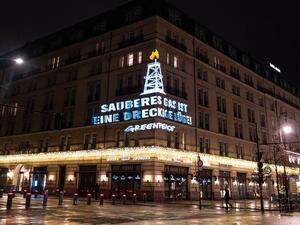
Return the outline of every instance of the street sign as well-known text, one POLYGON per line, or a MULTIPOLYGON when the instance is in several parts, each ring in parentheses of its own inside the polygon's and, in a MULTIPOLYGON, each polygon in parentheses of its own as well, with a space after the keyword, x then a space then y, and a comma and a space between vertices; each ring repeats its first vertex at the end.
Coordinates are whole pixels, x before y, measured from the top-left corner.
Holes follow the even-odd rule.
POLYGON ((197 163, 198 164, 198 168, 202 168, 203 166, 203 162, 200 158, 197 163))
POLYGON ((271 170, 270 166, 266 166, 263 170, 264 170, 264 173, 268 175, 271 174, 272 170, 271 170))

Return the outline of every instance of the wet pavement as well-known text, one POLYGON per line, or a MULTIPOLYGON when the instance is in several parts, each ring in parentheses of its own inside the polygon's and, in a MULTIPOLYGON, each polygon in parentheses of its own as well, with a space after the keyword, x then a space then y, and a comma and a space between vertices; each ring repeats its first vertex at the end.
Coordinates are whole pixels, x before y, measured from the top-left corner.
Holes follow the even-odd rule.
POLYGON ((219 207, 206 207, 200 211, 196 205, 184 204, 159 204, 149 203, 134 205, 120 205, 122 204, 112 205, 108 202, 104 202, 104 206, 99 206, 98 202, 94 202, 90 205, 86 205, 86 201, 80 201, 77 206, 73 206, 71 199, 64 199, 63 206, 58 206, 58 202, 57 197, 49 197, 48 206, 45 208, 42 207, 42 198, 31 199, 31 206, 29 210, 25 210, 25 199, 17 195, 13 200, 13 205, 11 210, 6 211, 6 197, 0 199, 0 224, 140 224, 145 225, 152 224, 202 224, 211 225, 220 224, 224 225, 228 224, 233 225, 256 225, 260 224, 267 225, 280 224, 289 225, 300 225, 300 213, 298 212, 287 214, 280 214, 279 212, 269 211, 263 214, 259 211, 236 209, 227 211, 219 207))

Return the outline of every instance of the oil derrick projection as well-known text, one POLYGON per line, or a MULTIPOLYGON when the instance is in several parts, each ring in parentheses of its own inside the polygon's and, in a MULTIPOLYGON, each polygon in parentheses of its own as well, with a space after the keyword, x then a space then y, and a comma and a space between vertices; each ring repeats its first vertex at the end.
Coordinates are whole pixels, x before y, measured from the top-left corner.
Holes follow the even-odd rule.
POLYGON ((145 77, 144 91, 140 94, 143 95, 145 95, 155 93, 167 94, 164 92, 163 77, 161 69, 161 64, 156 60, 159 59, 159 54, 158 50, 154 50, 150 56, 151 61, 152 60, 154 60, 154 62, 149 63, 147 66, 147 73, 145 77))

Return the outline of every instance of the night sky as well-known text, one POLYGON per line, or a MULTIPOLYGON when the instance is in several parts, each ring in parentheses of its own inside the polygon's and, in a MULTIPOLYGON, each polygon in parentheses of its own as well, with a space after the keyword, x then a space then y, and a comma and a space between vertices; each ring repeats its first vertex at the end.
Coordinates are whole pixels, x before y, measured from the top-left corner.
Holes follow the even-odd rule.
MULTIPOLYGON (((260 60, 267 62, 271 61, 283 70, 290 79, 300 84, 300 65, 298 61, 300 58, 300 33, 299 28, 300 14, 298 1, 280 1, 258 0, 246 1, 236 0, 232 1, 210 0, 203 1, 197 0, 171 0, 174 4, 204 25, 227 40, 243 50, 247 51, 260 60)), ((78 22, 86 18, 91 17, 127 1, 117 0, 64 0, 38 1, 34 0, 24 1, 11 0, 1 2, 0 19, 0 54, 23 45, 25 42, 33 40, 78 22)))

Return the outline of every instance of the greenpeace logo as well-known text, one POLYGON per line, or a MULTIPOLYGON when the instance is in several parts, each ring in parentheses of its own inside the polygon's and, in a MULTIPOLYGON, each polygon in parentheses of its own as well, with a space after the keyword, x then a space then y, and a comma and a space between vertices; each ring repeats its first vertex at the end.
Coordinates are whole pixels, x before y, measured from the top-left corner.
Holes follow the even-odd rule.
POLYGON ((127 132, 132 132, 141 131, 157 129, 166 130, 164 131, 173 132, 175 130, 175 126, 173 126, 163 123, 158 122, 156 123, 151 123, 139 125, 132 125, 127 127, 124 131, 127 132))

